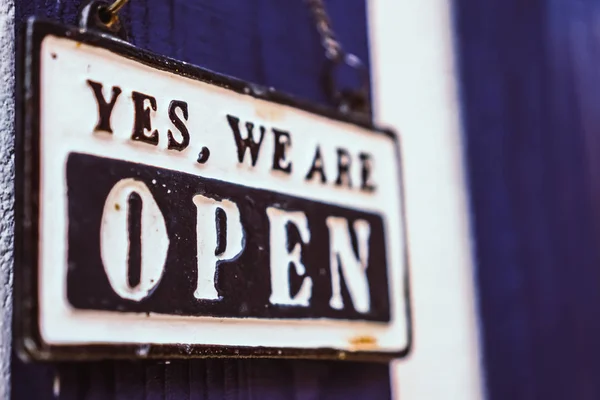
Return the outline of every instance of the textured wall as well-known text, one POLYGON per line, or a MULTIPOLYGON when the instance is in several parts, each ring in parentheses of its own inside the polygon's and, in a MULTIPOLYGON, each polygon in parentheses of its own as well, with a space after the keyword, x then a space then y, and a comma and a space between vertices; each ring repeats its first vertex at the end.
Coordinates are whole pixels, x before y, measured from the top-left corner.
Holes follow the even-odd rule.
POLYGON ((14 98, 13 94, 14 80, 14 5, 13 0, 0 0, 0 398, 7 398, 10 390, 10 366, 11 316, 12 300, 11 296, 13 253, 13 193, 14 157, 13 147, 14 129, 13 125, 14 117, 14 98))

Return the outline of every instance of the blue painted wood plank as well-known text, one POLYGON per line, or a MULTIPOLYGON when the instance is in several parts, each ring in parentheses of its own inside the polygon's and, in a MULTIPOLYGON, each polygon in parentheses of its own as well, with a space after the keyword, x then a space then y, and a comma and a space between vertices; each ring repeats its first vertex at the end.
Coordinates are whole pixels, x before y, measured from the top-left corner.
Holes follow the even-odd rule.
POLYGON ((600 77, 597 66, 600 60, 597 31, 600 3, 590 0, 565 1, 466 0, 456 3, 457 27, 465 132, 476 245, 486 377, 490 399, 600 399, 600 345, 597 339, 600 332, 600 262, 598 190, 600 186, 599 99, 600 77))
MULTIPOLYGON (((146 399, 146 383, 145 368, 142 362, 119 362, 111 365, 107 365, 108 368, 113 370, 115 386, 113 399, 117 400, 142 400, 146 399)), ((93 390, 88 390, 88 396, 95 394, 93 390)))

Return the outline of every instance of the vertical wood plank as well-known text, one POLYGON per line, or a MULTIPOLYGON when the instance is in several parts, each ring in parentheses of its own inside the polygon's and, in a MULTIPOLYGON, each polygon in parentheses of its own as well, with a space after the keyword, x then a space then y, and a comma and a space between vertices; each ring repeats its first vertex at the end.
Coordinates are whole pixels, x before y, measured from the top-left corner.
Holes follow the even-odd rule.
POLYGON ((598 335, 600 331, 600 321, 597 317, 600 298, 600 260, 598 202, 600 144, 598 140, 598 92, 600 77, 595 66, 600 60, 598 44, 599 2, 584 0, 571 1, 543 0, 524 2, 512 0, 482 2, 467 0, 456 3, 457 26, 461 63, 465 133, 468 146, 472 206, 474 214, 479 287, 488 390, 491 399, 591 399, 600 397, 600 383, 594 378, 600 372, 598 335))
POLYGON ((115 363, 108 363, 105 367, 113 370, 115 386, 115 400, 142 400, 146 399, 146 385, 145 368, 142 362, 117 362, 115 363))
POLYGON ((101 362, 97 363, 90 363, 87 367, 89 371, 89 389, 85 400, 99 400, 111 398, 112 399, 116 397, 115 388, 115 376, 111 363, 105 362, 101 362))
POLYGON ((190 399, 189 362, 181 361, 177 361, 175 362, 171 362, 165 369, 165 397, 169 399, 190 399))
POLYGON ((154 363, 145 363, 145 388, 146 400, 161 400, 165 398, 165 363, 152 362, 154 363))

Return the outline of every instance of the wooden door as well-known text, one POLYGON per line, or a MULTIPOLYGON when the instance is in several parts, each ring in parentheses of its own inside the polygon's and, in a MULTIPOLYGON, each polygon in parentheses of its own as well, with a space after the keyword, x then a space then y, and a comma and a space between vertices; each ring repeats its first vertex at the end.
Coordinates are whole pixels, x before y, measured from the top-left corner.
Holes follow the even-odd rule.
MULTIPOLYGON (((132 43, 142 48, 245 80, 272 87, 307 100, 329 105, 320 79, 325 57, 309 11, 304 1, 255 0, 130 0, 121 13, 132 43)), ((389 369, 387 365, 343 362, 262 360, 199 360, 164 362, 111 362, 53 365, 24 365, 13 357, 12 376, 13 399, 105 399, 307 399, 390 399, 389 369)), ((354 53, 367 63, 369 59, 365 0, 328 0, 327 6, 339 37, 348 51, 354 53)), ((74 25, 82 0, 24 0, 16 2, 16 30, 20 28, 27 17, 35 15, 74 25)))

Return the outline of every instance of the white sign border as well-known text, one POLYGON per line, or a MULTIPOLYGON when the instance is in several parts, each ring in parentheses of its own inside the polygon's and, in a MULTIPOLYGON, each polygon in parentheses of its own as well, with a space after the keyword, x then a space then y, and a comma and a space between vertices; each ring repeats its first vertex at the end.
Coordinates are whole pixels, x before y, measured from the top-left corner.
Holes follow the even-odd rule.
MULTIPOLYGON (((37 298, 37 261, 33 247, 37 245, 36 223, 38 210, 30 208, 37 200, 39 176, 34 177, 33 182, 28 182, 29 177, 37 175, 39 147, 39 104, 39 76, 35 72, 40 62, 39 57, 43 40, 48 35, 70 38, 109 48, 130 58, 143 58, 142 63, 152 63, 155 68, 170 71, 174 66, 186 77, 204 77, 214 82, 216 76, 226 82, 231 89, 248 94, 248 86, 243 82, 217 75, 201 69, 149 54, 116 40, 32 20, 28 27, 28 48, 25 52, 25 69, 27 73, 23 82, 26 96, 18 101, 22 113, 21 126, 17 131, 26 134, 18 136, 17 147, 18 154, 17 167, 18 180, 17 208, 22 202, 26 207, 17 209, 17 221, 22 220, 16 238, 17 267, 20 271, 16 286, 16 295, 19 300, 16 313, 20 321, 15 327, 20 331, 17 336, 23 338, 22 343, 16 343, 26 357, 42 359, 57 359, 123 357, 193 357, 223 355, 260 357, 284 357, 383 360, 407 355, 410 348, 410 301, 408 293, 408 260, 405 241, 402 246, 405 267, 401 274, 406 321, 405 345, 400 348, 383 347, 366 349, 347 346, 329 346, 320 340, 305 341, 295 346, 284 340, 273 347, 272 340, 267 348, 262 341, 249 346, 234 346, 230 343, 212 343, 215 345, 180 345, 170 339, 163 342, 154 339, 151 344, 139 342, 99 341, 75 343, 71 341, 48 343, 41 332, 37 313, 38 309, 37 298)), ((310 112, 389 135, 389 131, 379 130, 371 125, 370 121, 354 118, 311 105, 272 91, 267 91, 257 97, 303 109, 310 112)), ((374 323, 335 321, 336 325, 343 324, 365 336, 380 328, 374 323)), ((278 326, 278 337, 285 337, 286 332, 293 336, 299 324, 305 327, 306 321, 285 320, 285 324, 278 326)), ((252 324, 272 330, 273 320, 244 319, 244 330, 252 324)), ((240 319, 221 319, 217 322, 222 326, 233 324, 230 329, 240 329, 240 319)), ((315 320, 310 323, 323 327, 330 326, 333 322, 315 320)), ((167 315, 154 320, 171 319, 167 315)), ((305 338, 294 338, 296 342, 305 338)), ((193 317, 196 322, 202 318, 193 317)))

